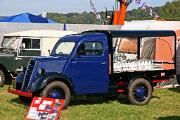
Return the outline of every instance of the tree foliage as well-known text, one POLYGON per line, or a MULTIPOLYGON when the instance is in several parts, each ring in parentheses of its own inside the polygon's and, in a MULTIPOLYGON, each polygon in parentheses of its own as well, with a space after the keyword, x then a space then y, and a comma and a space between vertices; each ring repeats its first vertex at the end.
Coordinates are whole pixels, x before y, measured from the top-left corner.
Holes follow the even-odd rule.
MULTIPOLYGON (((69 13, 65 14, 59 13, 48 13, 48 18, 54 20, 59 23, 63 23, 78 24, 100 24, 96 19, 94 13, 90 12, 85 12, 81 13, 69 13)), ((177 1, 167 2, 164 6, 158 7, 151 8, 155 11, 164 19, 170 21, 180 21, 180 1, 178 0, 177 1)), ((134 20, 152 20, 153 18, 145 11, 138 8, 139 9, 134 9, 130 11, 127 11, 126 18, 127 21, 134 20)), ((103 20, 106 20, 106 12, 102 11, 101 10, 100 14, 103 20)), ((108 11, 108 14, 112 15, 112 11, 108 11)))
MULTIPOLYGON (((158 13, 160 17, 168 21, 180 21, 180 1, 178 0, 177 1, 169 2, 167 2, 164 6, 158 7, 157 7, 151 8, 158 13)), ((142 20, 153 19, 146 11, 142 10, 139 8, 140 9, 135 9, 127 12, 127 15, 126 20, 142 20)))

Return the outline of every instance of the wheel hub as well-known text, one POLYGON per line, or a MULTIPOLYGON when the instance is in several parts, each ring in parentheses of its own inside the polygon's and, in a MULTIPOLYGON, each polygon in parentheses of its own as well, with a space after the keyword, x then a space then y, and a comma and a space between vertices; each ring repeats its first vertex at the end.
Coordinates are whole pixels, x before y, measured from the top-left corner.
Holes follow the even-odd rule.
POLYGON ((145 88, 142 86, 138 86, 135 90, 134 94, 135 94, 136 99, 139 101, 144 101, 145 100, 147 96, 145 95, 147 95, 146 92, 145 88))
POLYGON ((136 90, 137 95, 140 96, 144 96, 145 95, 145 91, 143 87, 138 87, 136 90))
POLYGON ((63 92, 59 90, 52 90, 49 95, 49 97, 57 99, 63 98, 64 96, 63 97, 63 92))

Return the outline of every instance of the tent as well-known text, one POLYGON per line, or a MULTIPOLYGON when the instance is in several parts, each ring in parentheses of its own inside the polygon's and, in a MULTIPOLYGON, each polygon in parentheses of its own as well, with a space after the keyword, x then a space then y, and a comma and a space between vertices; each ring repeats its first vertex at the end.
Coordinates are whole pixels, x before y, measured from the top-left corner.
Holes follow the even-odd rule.
POLYGON ((42 16, 38 16, 28 13, 24 13, 20 14, 12 16, 7 17, 0 19, 0 22, 13 22, 28 23, 57 23, 55 21, 41 17, 42 16))

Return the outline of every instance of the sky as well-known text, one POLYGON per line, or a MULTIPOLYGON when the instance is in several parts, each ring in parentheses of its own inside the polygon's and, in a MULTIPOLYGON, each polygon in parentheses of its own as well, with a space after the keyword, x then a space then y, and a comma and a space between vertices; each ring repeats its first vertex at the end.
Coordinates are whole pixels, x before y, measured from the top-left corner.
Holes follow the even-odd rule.
MULTIPOLYGON (((90 6, 89 0, 0 0, 0 16, 7 16, 14 15, 27 12, 38 15, 39 14, 40 14, 43 12, 54 12, 61 13, 78 12, 82 12, 86 11, 88 12, 92 11, 91 7, 90 6)), ((114 3, 115 0, 92 0, 98 12, 99 11, 105 11, 105 8, 108 8, 108 10, 112 10, 114 3)), ((163 5, 167 2, 173 0, 141 0, 143 4, 144 2, 149 6, 159 6, 163 5)), ((139 5, 134 2, 130 5, 129 4, 128 10, 135 9, 141 6, 139 5)))

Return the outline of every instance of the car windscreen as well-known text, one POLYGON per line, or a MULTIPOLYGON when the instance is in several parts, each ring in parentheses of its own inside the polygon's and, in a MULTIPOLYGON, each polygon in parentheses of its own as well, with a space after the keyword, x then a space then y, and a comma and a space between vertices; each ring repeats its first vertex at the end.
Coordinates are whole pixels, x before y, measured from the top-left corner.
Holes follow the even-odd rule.
POLYGON ((1 45, 4 49, 5 48, 17 49, 19 42, 19 37, 5 36, 1 45))

